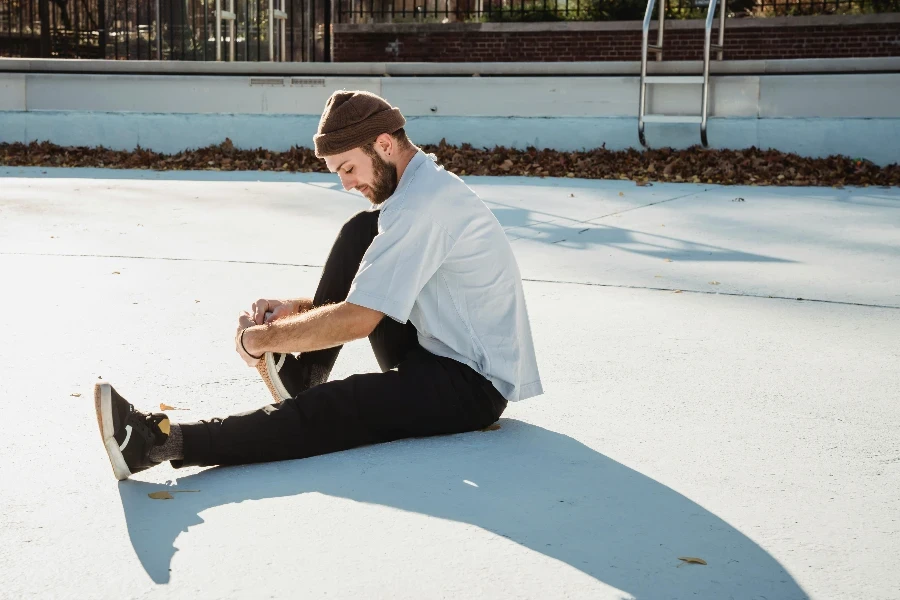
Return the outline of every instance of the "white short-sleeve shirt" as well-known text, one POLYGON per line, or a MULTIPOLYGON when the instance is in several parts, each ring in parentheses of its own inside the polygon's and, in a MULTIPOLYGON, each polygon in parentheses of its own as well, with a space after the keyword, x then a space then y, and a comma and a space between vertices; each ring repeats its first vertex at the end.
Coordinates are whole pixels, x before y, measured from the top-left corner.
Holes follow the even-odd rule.
POLYGON ((407 166, 394 194, 381 205, 376 236, 364 256, 346 301, 381 312, 401 323, 411 322, 417 328, 420 345, 434 354, 454 359, 471 367, 487 378, 510 401, 522 400, 543 393, 540 380, 519 269, 508 240, 500 224, 480 198, 458 177, 437 164, 432 156, 419 151, 407 166))

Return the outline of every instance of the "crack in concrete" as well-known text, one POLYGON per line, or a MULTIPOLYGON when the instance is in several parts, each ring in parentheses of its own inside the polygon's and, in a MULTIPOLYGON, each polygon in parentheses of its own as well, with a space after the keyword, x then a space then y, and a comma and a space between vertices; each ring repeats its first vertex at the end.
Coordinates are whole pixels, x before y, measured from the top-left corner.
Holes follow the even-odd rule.
POLYGON ((234 264, 262 265, 267 266, 283 266, 321 269, 325 265, 313 265, 307 264, 241 260, 215 259, 176 257, 163 257, 120 255, 86 254, 44 253, 22 252, 0 252, 0 256, 35 256, 58 257, 89 258, 108 258, 142 260, 150 260, 217 263, 234 264))
MULTIPOLYGON (((698 191, 694 191, 682 195, 653 202, 647 204, 615 211, 607 214, 592 218, 583 220, 579 219, 572 219, 558 215, 539 211, 536 213, 556 218, 545 221, 534 221, 528 224, 511 227, 503 229, 509 238, 511 232, 521 229, 531 229, 536 226, 553 224, 563 221, 570 221, 573 225, 584 224, 591 224, 602 219, 624 213, 645 208, 656 205, 703 194, 715 188, 705 188, 698 191)), ((509 208, 515 208, 515 207, 492 201, 490 203, 509 208)), ((523 236, 511 237, 510 243, 523 239, 523 236)), ((577 232, 579 234, 590 231, 590 227, 577 232)))
MULTIPOLYGON (((664 203, 670 202, 688 197, 701 195, 715 188, 705 188, 705 189, 678 196, 639 206, 617 211, 584 221, 580 221, 581 223, 588 224, 601 219, 620 214, 664 203)), ((579 232, 587 231, 587 229, 579 232)))
POLYGON ((798 301, 831 304, 900 310, 900 306, 862 303, 822 299, 754 294, 749 293, 693 290, 681 288, 669 288, 633 285, 570 281, 523 278, 522 282, 548 283, 610 288, 656 291, 678 292, 682 293, 725 296, 798 301))
MULTIPOLYGON (((809 302, 900 310, 900 306, 885 305, 821 299, 731 292, 696 290, 680 288, 671 288, 618 284, 523 278, 523 282, 545 283, 626 289, 673 292, 678 291, 682 293, 785 300, 809 302)), ((49 253, 9 252, 0 252, 0 256, 32 256, 82 258, 109 258, 143 260, 155 260, 185 262, 199 262, 293 267, 322 269, 325 265, 318 265, 262 261, 168 257, 131 256, 127 255, 79 254, 49 253)))

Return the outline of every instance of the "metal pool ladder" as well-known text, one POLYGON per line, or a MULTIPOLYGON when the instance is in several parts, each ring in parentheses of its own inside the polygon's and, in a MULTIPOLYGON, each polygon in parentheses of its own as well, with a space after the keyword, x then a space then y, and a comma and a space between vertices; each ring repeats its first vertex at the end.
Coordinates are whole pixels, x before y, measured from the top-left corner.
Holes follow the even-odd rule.
POLYGON ((657 44, 649 44, 649 28, 657 0, 648 0, 642 28, 642 43, 638 129, 640 144, 647 146, 644 129, 645 123, 681 123, 700 124, 701 141, 704 148, 708 146, 707 133, 707 126, 709 102, 709 76, 710 54, 712 50, 716 51, 718 60, 723 60, 724 46, 725 20, 727 9, 724 1, 719 11, 718 44, 711 44, 712 28, 718 0, 709 0, 705 26, 703 69, 702 75, 647 75, 648 53, 655 52, 657 62, 663 59, 663 48, 666 0, 659 0, 657 44), (682 115, 646 114, 646 106, 647 86, 650 84, 702 85, 701 110, 700 115, 682 115))

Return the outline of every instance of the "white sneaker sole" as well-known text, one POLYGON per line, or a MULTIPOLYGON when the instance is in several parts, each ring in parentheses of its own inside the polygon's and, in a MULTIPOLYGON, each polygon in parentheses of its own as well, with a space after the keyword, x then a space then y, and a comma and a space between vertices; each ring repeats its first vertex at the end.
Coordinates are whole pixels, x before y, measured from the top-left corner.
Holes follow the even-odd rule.
POLYGON ((109 383, 96 383, 94 390, 95 407, 99 429, 116 479, 120 481, 126 479, 132 474, 129 469, 114 437, 114 426, 112 410, 111 387, 109 383))
POLYGON ((281 360, 276 364, 273 353, 267 351, 264 356, 257 365, 257 369, 276 403, 283 402, 291 397, 281 380, 278 374, 286 359, 286 354, 281 354, 281 360))

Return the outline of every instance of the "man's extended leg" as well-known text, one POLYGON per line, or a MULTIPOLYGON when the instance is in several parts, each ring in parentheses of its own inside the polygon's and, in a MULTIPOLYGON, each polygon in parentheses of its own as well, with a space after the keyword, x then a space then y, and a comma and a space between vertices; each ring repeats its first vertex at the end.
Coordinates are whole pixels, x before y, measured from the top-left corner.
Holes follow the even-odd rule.
MULTIPOLYGON (((330 251, 313 300, 314 307, 341 302, 346 299, 362 258, 377 233, 379 212, 365 211, 355 215, 343 225, 330 251)), ((309 388, 327 381, 342 347, 338 346, 329 349, 303 353, 296 357, 292 355, 272 357, 270 362, 281 365, 276 371, 289 398, 309 388)), ((418 347, 416 330, 410 323, 402 324, 385 317, 369 337, 375 356, 382 371, 386 371, 398 365, 408 352, 418 347)), ((270 365, 263 374, 264 380, 273 369, 270 365)), ((279 394, 283 400, 286 394, 279 394)))
MULTIPOLYGON (((399 438, 455 433, 482 428, 498 420, 507 403, 490 382, 474 370, 451 359, 434 356, 418 346, 415 328, 408 324, 399 324, 386 317, 369 338, 383 373, 356 375, 344 380, 311 385, 311 378, 303 390, 284 402, 224 418, 170 426, 176 435, 168 436, 168 421, 163 414, 142 414, 110 388, 104 393, 98 387, 98 422, 117 477, 121 479, 161 460, 172 460, 173 465, 228 465, 306 457, 399 438), (142 431, 137 448, 130 440, 131 427, 142 431), (108 419, 102 418, 102 406, 107 406, 108 419)), ((366 247, 377 233, 377 221, 371 221, 372 213, 361 213, 346 223, 329 257, 317 295, 322 304, 344 300, 366 247)), ((327 378, 341 348, 305 353, 290 368, 301 375, 318 373, 322 382, 327 378)))
POLYGON ((498 420, 507 402, 488 380, 469 367, 451 359, 435 356, 420 348, 411 352, 396 369, 380 373, 354 375, 346 379, 319 384, 281 403, 224 418, 180 425, 184 444, 184 460, 171 461, 174 466, 199 465, 228 465, 301 458, 343 450, 362 445, 411 437, 456 433, 483 428, 498 420))
POLYGON ((140 412, 105 382, 95 385, 95 401, 100 432, 116 477, 122 479, 169 459, 175 467, 189 465, 231 465, 309 457, 368 444, 405 438, 470 431, 488 426, 500 417, 507 402, 488 380, 469 367, 451 359, 439 357, 419 348, 410 352, 395 370, 355 376, 315 386, 286 401, 225 418, 181 424, 170 423, 166 414, 140 412))

